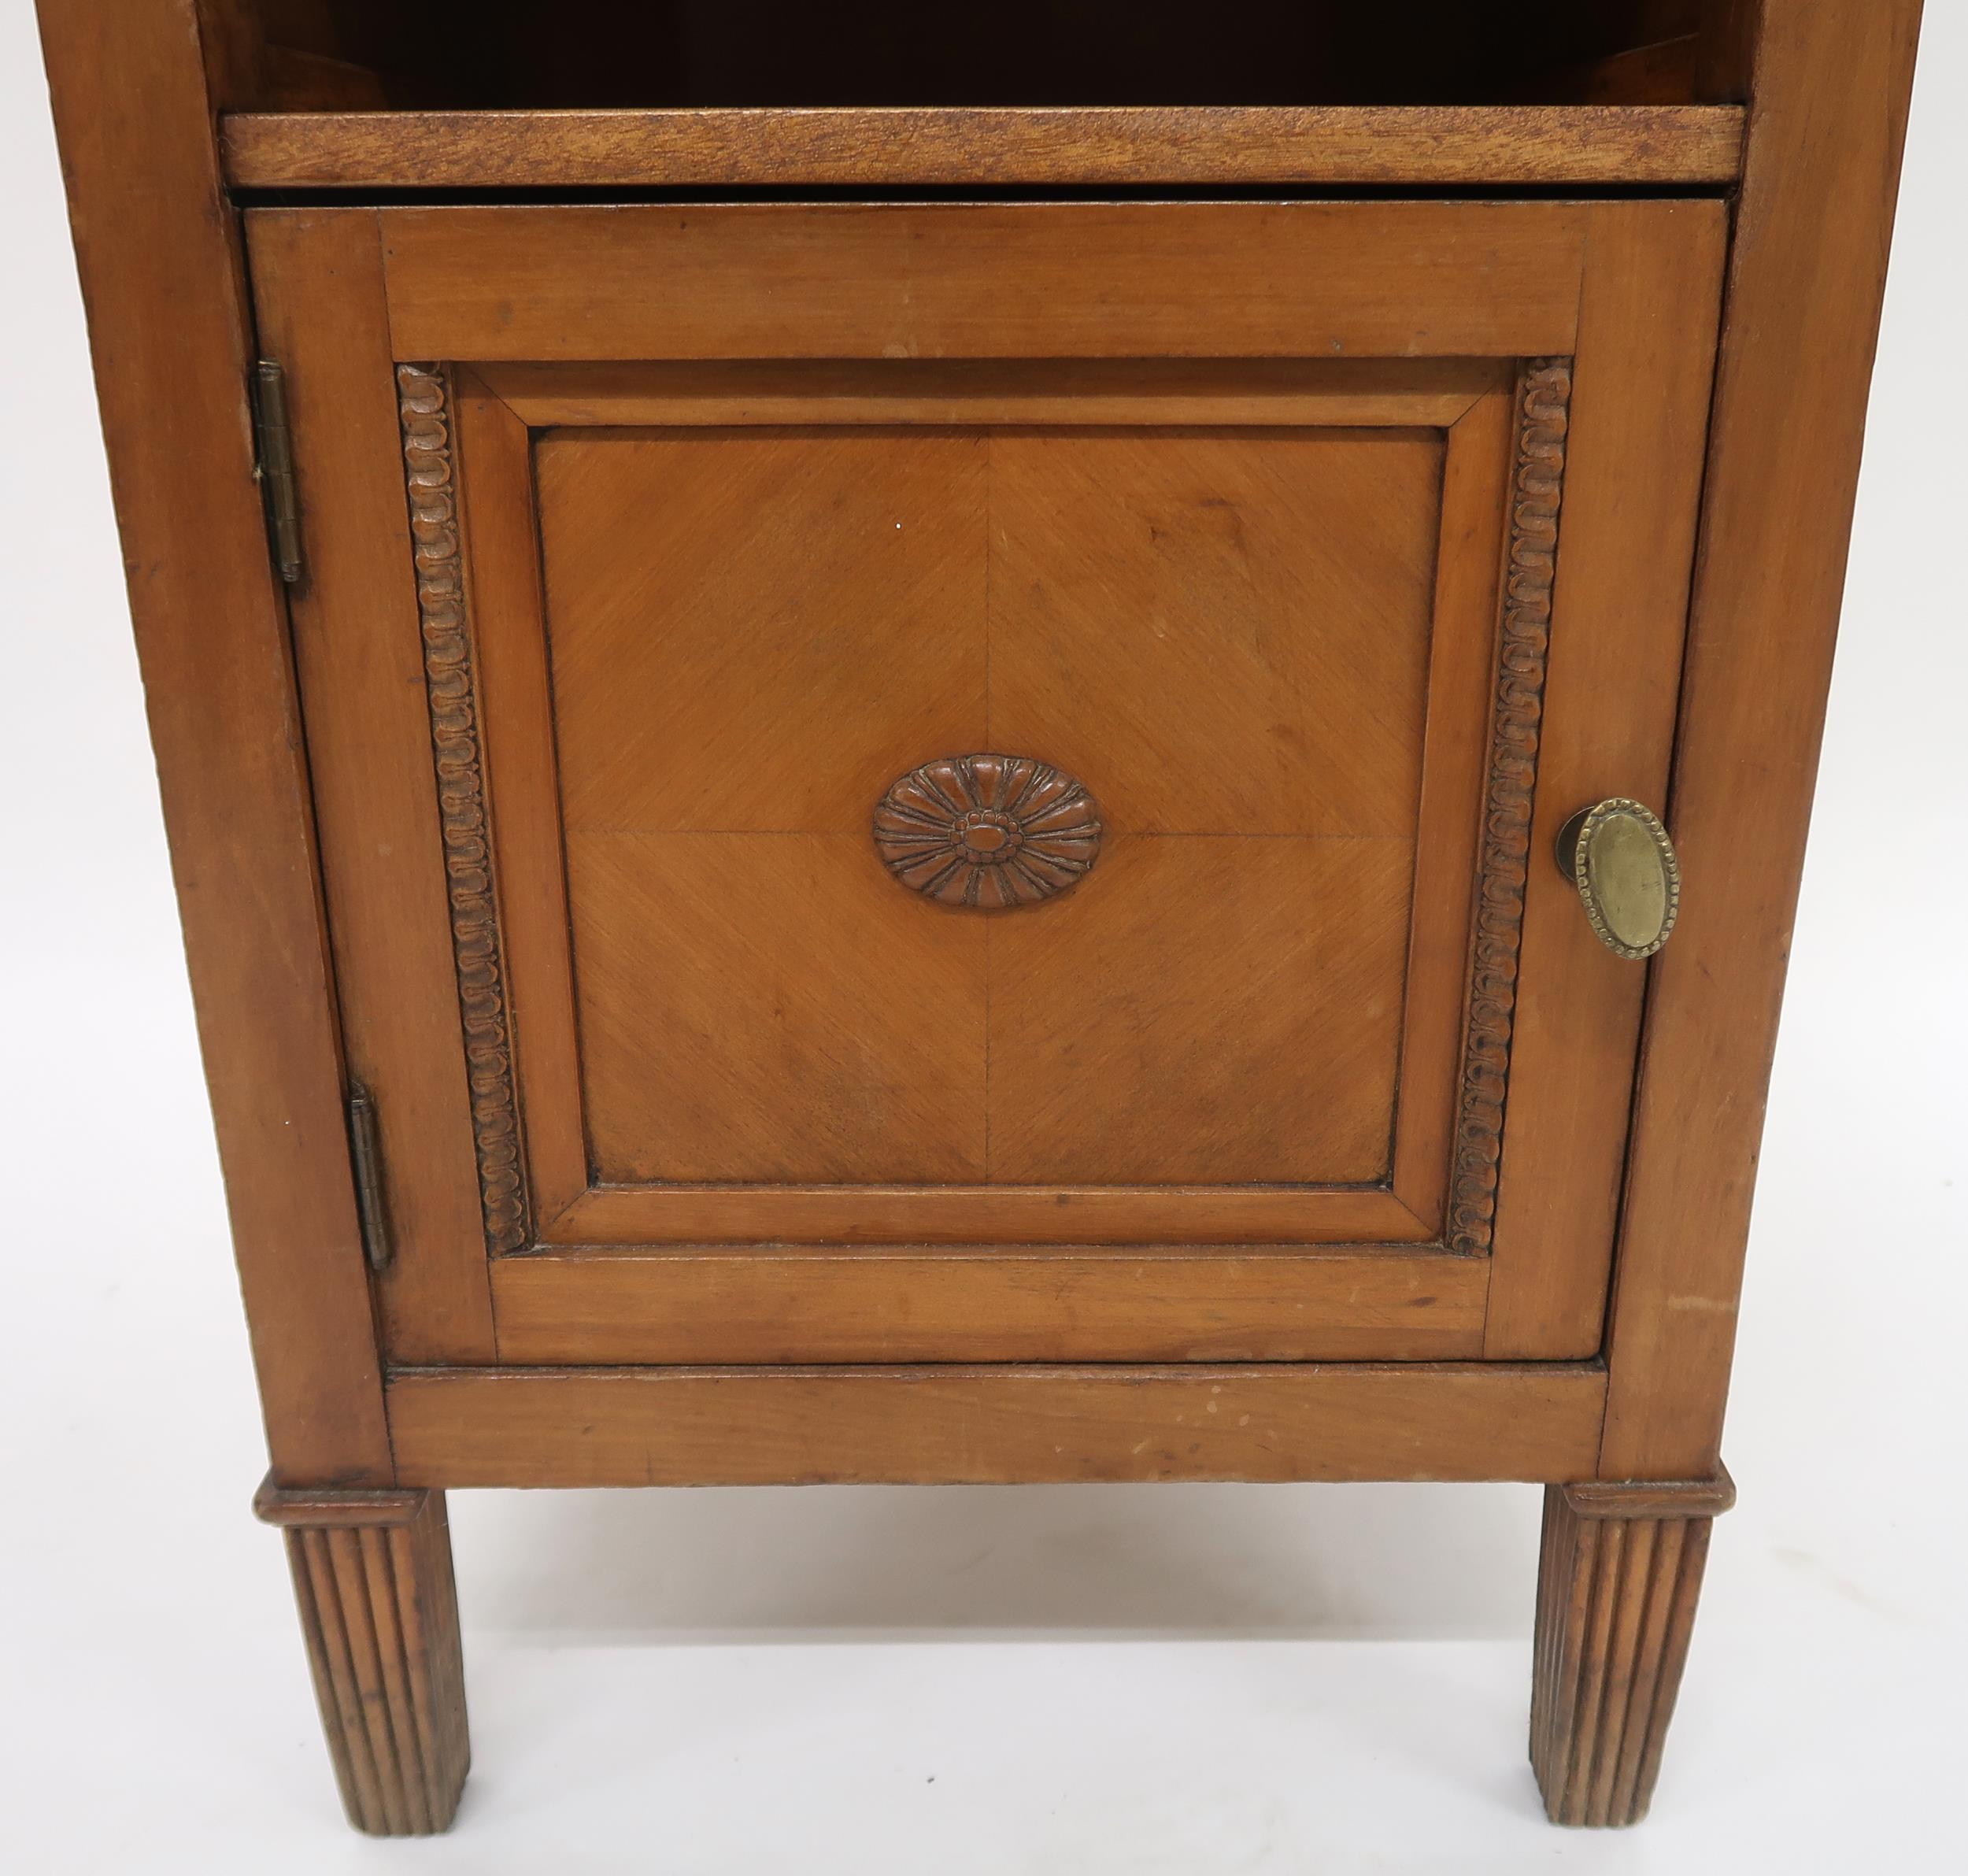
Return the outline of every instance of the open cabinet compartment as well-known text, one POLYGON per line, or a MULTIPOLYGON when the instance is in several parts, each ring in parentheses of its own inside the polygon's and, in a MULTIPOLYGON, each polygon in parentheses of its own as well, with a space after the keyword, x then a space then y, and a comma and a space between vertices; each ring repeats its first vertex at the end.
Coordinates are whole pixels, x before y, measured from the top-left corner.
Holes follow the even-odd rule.
POLYGON ((1684 103, 1703 101, 1699 54, 1722 34, 1729 0, 1393 0, 1372 7, 1345 0, 1247 6, 1211 14, 1175 0, 1091 6, 1064 0, 1005 0, 993 8, 925 8, 906 0, 867 0, 852 8, 816 9, 784 0, 595 0, 572 10, 532 0, 490 8, 468 0, 431 0, 410 9, 387 0, 235 0, 229 14, 249 49, 232 104, 243 109, 510 109, 760 106, 1684 103))

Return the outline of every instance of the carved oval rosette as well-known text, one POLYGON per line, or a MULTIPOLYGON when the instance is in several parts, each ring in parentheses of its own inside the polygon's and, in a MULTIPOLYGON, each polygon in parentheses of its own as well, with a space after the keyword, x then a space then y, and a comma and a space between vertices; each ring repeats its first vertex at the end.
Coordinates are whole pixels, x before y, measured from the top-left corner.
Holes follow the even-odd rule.
POLYGON ((1067 890, 1086 875, 1098 857, 1103 828, 1093 798, 1077 779, 1034 759, 984 753, 941 759, 918 767, 893 783, 875 809, 872 837, 883 862, 902 884, 942 904, 986 910, 1038 903, 1067 890))
POLYGON ((484 1227, 488 1248, 495 1253, 523 1249, 528 1236, 523 1167, 470 643, 467 627, 446 379, 437 367, 404 364, 397 372, 410 522, 450 916, 484 1227))
POLYGON ((1526 361, 1519 385, 1516 457, 1474 937, 1467 1034, 1451 1182, 1448 1243, 1459 1252, 1483 1253, 1492 1243, 1522 934, 1569 419, 1572 361, 1567 357, 1526 361))

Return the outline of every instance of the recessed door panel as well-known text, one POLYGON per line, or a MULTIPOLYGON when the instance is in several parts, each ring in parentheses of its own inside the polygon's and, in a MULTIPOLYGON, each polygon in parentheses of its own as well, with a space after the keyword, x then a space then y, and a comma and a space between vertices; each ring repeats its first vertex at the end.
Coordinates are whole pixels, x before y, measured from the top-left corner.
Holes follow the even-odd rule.
POLYGON ((597 1181, 1365 1185, 1390 1181, 1444 450, 1441 433, 1392 430, 921 430, 550 431, 535 443, 549 661, 590 1155, 597 1181), (1073 890, 1006 914, 910 893, 887 875, 869 831, 892 779, 938 757, 1004 749, 1064 769, 1091 793, 1103 829, 1095 863, 1073 890))

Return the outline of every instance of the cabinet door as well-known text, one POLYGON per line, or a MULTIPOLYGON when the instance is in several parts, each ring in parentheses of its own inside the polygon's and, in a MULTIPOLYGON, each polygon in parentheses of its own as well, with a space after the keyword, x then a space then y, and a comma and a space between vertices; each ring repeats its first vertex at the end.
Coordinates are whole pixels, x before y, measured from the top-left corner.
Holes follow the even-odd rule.
POLYGON ((397 1255, 380 1287, 392 1352, 401 1360, 606 1363, 1537 1358, 1598 1348, 1646 972, 1602 947, 1549 856, 1564 820, 1608 794, 1662 802, 1668 773, 1725 225, 1719 204, 1682 202, 439 208, 255 212, 248 224, 264 349, 286 368, 306 549, 294 632, 350 1071, 373 1096, 397 1255))

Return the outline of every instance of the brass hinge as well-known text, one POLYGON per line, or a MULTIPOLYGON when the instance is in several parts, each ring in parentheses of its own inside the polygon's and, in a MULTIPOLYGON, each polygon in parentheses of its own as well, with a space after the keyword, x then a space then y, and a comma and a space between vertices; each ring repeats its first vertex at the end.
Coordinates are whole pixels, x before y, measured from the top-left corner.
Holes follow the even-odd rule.
POLYGON ((297 486, 283 367, 276 361, 262 358, 255 364, 253 380, 253 401, 258 458, 256 471, 264 501, 272 557, 282 581, 290 585, 300 582, 304 571, 297 486))
POLYGON ((351 1084, 347 1097, 347 1119, 359 1223, 368 1260, 372 1269, 380 1272, 389 1266, 394 1255, 383 1175, 378 1118, 373 1097, 359 1084, 351 1084))

